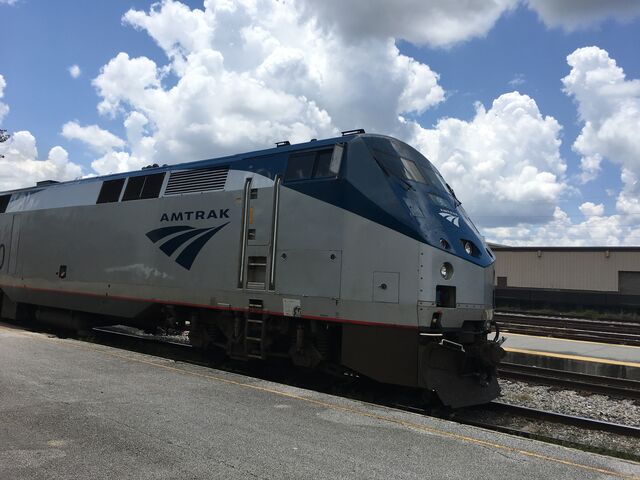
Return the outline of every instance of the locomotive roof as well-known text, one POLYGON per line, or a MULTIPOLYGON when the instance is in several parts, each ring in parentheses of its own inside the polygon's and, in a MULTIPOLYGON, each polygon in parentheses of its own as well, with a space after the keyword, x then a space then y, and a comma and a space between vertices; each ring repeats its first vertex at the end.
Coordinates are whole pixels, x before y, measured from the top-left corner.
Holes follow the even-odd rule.
POLYGON ((41 190, 48 187, 107 180, 158 173, 194 168, 222 165, 231 165, 236 162, 250 158, 286 153, 313 148, 319 148, 349 141, 356 137, 388 137, 376 134, 356 133, 320 140, 314 139, 304 143, 285 145, 259 150, 213 158, 153 167, 144 167, 143 169, 98 176, 88 177, 61 182, 46 180, 33 186, 10 190, 1 191, 0 195, 37 190, 41 190))

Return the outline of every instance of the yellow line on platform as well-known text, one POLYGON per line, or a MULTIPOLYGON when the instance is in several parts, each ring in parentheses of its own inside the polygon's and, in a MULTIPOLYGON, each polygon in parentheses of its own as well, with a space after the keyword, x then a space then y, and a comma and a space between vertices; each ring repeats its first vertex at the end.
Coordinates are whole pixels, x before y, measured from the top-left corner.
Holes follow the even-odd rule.
MULTIPOLYGON (((148 365, 184 375, 202 378, 257 391, 268 393, 333 410, 345 412, 405 427, 412 430, 423 431, 447 438, 518 454, 528 457, 569 466, 588 471, 595 472, 623 479, 640 480, 639 476, 632 475, 603 468, 586 465, 547 455, 447 431, 413 422, 369 412, 353 407, 339 405, 279 390, 275 388, 256 385, 209 374, 200 373, 158 363, 148 360, 124 355, 102 348, 98 348, 79 342, 47 337, 32 332, 17 333, 16 330, 0 326, 0 332, 5 331, 28 338, 53 342, 63 342, 75 348, 94 352, 98 352, 132 362, 148 365)), ((630 464, 636 464, 636 462, 625 460, 630 464)), ((375 405, 371 405, 377 408, 386 408, 375 405)))
POLYGON ((589 357, 577 355, 565 354, 518 348, 504 348, 508 352, 521 353, 531 355, 542 356, 565 359, 575 360, 596 363, 600 363, 633 367, 640 368, 640 363, 628 362, 595 357, 589 357))
POLYGON ((507 330, 503 333, 507 337, 511 336, 526 337, 557 341, 560 342, 571 342, 578 343, 591 344, 608 347, 612 347, 619 348, 617 347, 636 349, 640 350, 639 346, 608 343, 591 341, 571 339, 559 338, 557 337, 541 336, 512 333, 507 330))

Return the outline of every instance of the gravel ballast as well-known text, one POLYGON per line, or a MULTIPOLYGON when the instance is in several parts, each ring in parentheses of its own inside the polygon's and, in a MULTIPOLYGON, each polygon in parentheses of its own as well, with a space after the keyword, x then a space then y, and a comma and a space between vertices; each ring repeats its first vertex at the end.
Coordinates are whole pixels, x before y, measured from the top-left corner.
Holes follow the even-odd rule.
POLYGON ((500 400, 508 403, 566 414, 633 426, 640 427, 640 403, 636 400, 611 397, 605 395, 595 394, 524 382, 500 379, 500 384, 502 391, 500 400))
MULTIPOLYGON (((521 406, 626 425, 640 427, 640 402, 632 399, 624 399, 525 382, 500 379, 502 391, 499 401, 521 406)), ((595 430, 588 430, 571 426, 533 420, 521 417, 504 416, 499 418, 491 413, 481 413, 480 417, 489 416, 483 420, 489 420, 508 427, 526 431, 537 436, 554 439, 561 443, 566 442, 571 445, 581 445, 591 450, 635 460, 640 459, 640 444, 636 438, 595 430)))

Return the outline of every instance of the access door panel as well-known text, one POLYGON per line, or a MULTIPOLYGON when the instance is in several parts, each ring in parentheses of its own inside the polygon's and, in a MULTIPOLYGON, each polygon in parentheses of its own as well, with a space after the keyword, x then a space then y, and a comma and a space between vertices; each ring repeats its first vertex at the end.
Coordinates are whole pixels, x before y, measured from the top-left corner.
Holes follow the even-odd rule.
POLYGON ((283 250, 278 252, 276 259, 278 280, 276 284, 277 293, 318 297, 339 298, 340 291, 341 263, 342 252, 338 250, 283 250))

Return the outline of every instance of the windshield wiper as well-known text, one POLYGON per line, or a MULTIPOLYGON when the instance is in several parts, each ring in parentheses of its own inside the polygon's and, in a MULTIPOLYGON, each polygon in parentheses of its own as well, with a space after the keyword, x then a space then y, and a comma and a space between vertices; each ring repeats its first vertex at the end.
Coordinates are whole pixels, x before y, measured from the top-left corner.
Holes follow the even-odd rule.
POLYGON ((374 159, 378 165, 385 175, 389 177, 390 175, 390 174, 386 167, 374 156, 373 157, 374 159))
POLYGON ((397 179, 410 189, 415 191, 415 189, 409 182, 402 178, 396 175, 392 175, 386 167, 374 156, 373 157, 374 159, 383 172, 387 177, 392 177, 392 176, 397 179))
POLYGON ((410 189, 415 191, 415 188, 406 180, 400 177, 396 176, 393 176, 396 178, 405 185, 409 189, 410 189))
POLYGON ((446 186, 449 191, 455 200, 456 202, 456 207, 462 204, 461 203, 461 202, 457 197, 454 191, 451 186, 447 183, 445 183, 446 186))

